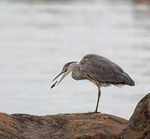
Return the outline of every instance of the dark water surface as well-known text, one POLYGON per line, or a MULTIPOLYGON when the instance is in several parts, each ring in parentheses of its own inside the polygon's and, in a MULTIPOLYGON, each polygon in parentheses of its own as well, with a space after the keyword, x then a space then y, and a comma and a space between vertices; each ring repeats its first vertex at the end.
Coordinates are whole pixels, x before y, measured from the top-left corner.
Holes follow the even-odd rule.
POLYGON ((121 66, 134 80, 136 84, 136 87, 125 86, 120 88, 112 86, 106 88, 102 88, 102 93, 99 110, 103 113, 108 113, 123 117, 128 119, 131 115, 138 101, 149 92, 150 72, 150 5, 136 4, 130 1, 125 2, 105 0, 72 1, 67 0, 65 1, 24 1, 20 2, 16 1, 7 1, 1 0, 0 3, 0 84, 0 111, 8 113, 25 113, 41 115, 61 113, 66 113, 91 112, 95 110, 97 95, 97 87, 88 81, 76 81, 72 79, 70 75, 58 86, 52 89, 49 87, 53 84, 52 79, 59 73, 66 62, 73 61, 79 61, 85 54, 94 53, 107 57, 121 66))

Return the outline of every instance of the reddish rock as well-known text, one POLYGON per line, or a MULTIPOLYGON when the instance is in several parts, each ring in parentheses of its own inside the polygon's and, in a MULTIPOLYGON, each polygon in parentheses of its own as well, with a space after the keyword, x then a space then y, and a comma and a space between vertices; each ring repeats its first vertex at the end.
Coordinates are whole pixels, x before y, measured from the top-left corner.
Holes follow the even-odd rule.
POLYGON ((60 114, 56 115, 38 116, 23 114, 15 114, 7 115, 9 114, 0 113, 0 138, 5 139, 58 139, 71 139, 69 138, 76 139, 99 139, 97 138, 104 139, 114 139, 117 135, 121 133, 122 130, 126 128, 127 124, 128 121, 124 119, 114 116, 100 113, 92 113, 70 114, 60 114))
POLYGON ((110 139, 150 139, 150 93, 144 97, 138 104, 132 116, 129 121, 118 117, 106 114, 98 113, 91 113, 69 114, 60 114, 56 115, 38 116, 23 114, 13 114, 9 115, 4 113, 0 113, 0 139, 56 139, 110 139))
POLYGON ((150 139, 150 93, 144 97, 138 104, 136 107, 135 111, 134 112, 129 121, 127 128, 120 134, 118 138, 121 139, 150 139))
POLYGON ((145 3, 149 4, 150 2, 150 0, 132 0, 136 3, 145 3))

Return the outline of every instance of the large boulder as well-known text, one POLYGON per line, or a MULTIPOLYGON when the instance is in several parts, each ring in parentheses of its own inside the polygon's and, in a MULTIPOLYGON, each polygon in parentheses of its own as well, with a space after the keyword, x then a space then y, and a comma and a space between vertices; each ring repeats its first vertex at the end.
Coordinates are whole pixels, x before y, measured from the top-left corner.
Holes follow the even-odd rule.
POLYGON ((0 138, 5 139, 72 139, 82 139, 99 139, 97 138, 104 139, 113 139, 117 137, 121 132, 121 131, 127 127, 127 120, 114 116, 106 114, 98 113, 91 113, 69 114, 60 114, 56 115, 38 116, 23 114, 13 114, 9 115, 4 113, 0 113, 0 138))
POLYGON ((118 138, 121 139, 150 139, 150 93, 144 97, 138 104, 136 107, 134 112, 129 121, 127 128, 120 134, 118 138))

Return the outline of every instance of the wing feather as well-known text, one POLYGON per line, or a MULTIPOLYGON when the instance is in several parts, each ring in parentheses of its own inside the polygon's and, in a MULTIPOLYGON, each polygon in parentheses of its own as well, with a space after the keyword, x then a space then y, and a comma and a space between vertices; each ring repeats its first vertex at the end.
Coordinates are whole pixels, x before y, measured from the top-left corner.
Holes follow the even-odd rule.
POLYGON ((126 74, 120 66, 119 68, 119 66, 108 59, 98 55, 93 54, 89 54, 89 55, 84 56, 82 60, 81 60, 79 64, 82 70, 82 72, 83 72, 88 75, 91 79, 104 83, 114 83, 112 84, 119 83, 126 84, 125 81, 124 76, 126 76, 126 74))

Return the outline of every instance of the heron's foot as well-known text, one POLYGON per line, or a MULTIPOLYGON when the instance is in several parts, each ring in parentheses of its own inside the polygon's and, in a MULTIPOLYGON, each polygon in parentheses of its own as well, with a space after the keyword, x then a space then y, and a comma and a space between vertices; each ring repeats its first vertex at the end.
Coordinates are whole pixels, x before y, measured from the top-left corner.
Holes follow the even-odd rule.
POLYGON ((100 113, 102 112, 98 112, 97 110, 97 108, 94 113, 100 113))
POLYGON ((98 112, 94 111, 95 112, 88 112, 88 114, 93 114, 100 113, 102 112, 98 112))
POLYGON ((102 113, 97 111, 96 111, 93 113, 102 113))

